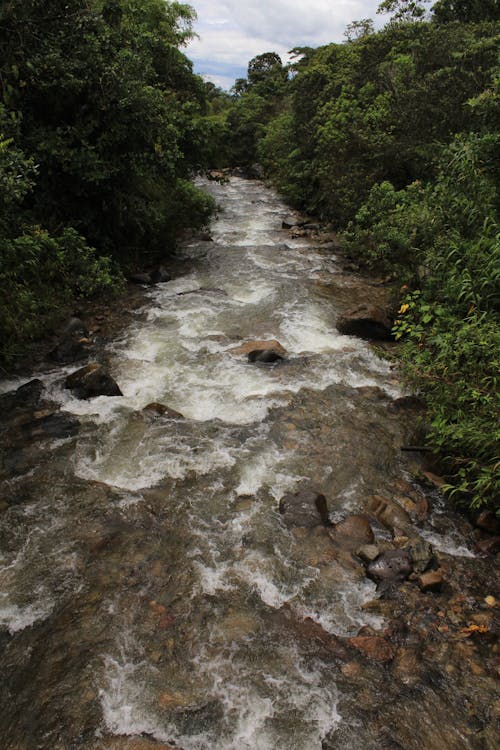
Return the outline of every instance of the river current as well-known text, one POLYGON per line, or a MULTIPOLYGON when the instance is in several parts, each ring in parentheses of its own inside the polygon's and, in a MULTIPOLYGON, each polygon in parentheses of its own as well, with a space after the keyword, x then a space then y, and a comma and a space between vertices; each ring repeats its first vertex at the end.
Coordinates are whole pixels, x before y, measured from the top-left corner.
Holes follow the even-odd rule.
MULTIPOLYGON (((363 509, 366 498, 411 478, 409 460, 398 451, 410 426, 386 407, 401 391, 390 365, 364 341, 340 335, 334 326, 338 312, 378 288, 346 276, 332 249, 280 229, 287 209, 275 193, 259 183, 233 177, 228 185, 206 184, 220 205, 211 229, 212 241, 192 239, 179 250, 176 279, 149 289, 134 321, 106 352, 107 364, 125 397, 78 400, 62 387, 62 376, 75 366, 40 373, 50 399, 82 421, 79 435, 45 445, 34 464, 7 483, 20 498, 1 518, 0 624, 4 674, 8 674, 0 724, 4 747, 19 750, 115 747, 108 738, 141 735, 188 750, 300 750, 382 748, 380 724, 364 725, 359 706, 384 689, 379 664, 355 679, 315 637, 351 637, 362 629, 379 633, 386 623, 375 586, 357 560, 334 557, 326 534, 286 528, 277 509, 284 493, 310 486, 326 494, 332 522, 363 509), (233 350, 246 341, 277 339, 287 352, 286 362, 276 366, 255 365, 233 350), (144 415, 143 407, 157 401, 183 414, 184 420, 144 415), (303 630, 304 622, 316 628, 312 636, 303 630)), ((465 558, 472 555, 457 529, 427 526, 427 534, 445 553, 465 558)), ((470 747, 458 727, 447 747, 470 747)))

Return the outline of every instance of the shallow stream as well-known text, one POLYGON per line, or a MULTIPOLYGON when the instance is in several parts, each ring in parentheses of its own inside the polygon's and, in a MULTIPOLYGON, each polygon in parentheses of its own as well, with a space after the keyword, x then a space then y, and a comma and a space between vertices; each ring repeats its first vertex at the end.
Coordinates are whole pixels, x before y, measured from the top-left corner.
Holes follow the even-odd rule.
MULTIPOLYGON (((388 664, 364 660, 345 643, 355 634, 384 632, 390 618, 358 558, 336 551, 325 530, 287 529, 277 508, 284 493, 312 487, 326 495, 332 522, 362 510, 372 495, 427 495, 413 483, 414 458, 399 450, 412 433, 414 416, 393 413, 387 406, 401 394, 393 369, 366 341, 340 335, 334 327, 338 312, 367 298, 381 299, 381 288, 346 274, 331 248, 280 229, 287 210, 276 194, 259 183, 232 178, 229 185, 208 185, 221 207, 211 229, 213 241, 194 239, 184 245, 176 262, 179 276, 148 291, 133 323, 106 352, 107 364, 125 397, 78 400, 62 387, 62 376, 77 366, 41 372, 47 397, 82 421, 78 436, 46 443, 20 459, 5 484, 10 506, 0 517, 0 639, 3 682, 0 727, 1 747, 18 750, 122 747, 112 737, 140 735, 187 750, 296 750, 394 748, 489 748, 488 735, 477 745, 456 686, 462 676, 426 667, 415 684, 391 674, 388 664), (276 366, 253 364, 232 349, 249 340, 277 339, 287 351, 287 361, 276 366), (141 412, 150 401, 163 403, 185 415, 182 420, 141 412)), ((474 557, 459 520, 449 520, 432 492, 433 514, 420 530, 445 557, 466 566, 474 557)), ((392 536, 379 525, 375 534, 382 543, 392 536)))

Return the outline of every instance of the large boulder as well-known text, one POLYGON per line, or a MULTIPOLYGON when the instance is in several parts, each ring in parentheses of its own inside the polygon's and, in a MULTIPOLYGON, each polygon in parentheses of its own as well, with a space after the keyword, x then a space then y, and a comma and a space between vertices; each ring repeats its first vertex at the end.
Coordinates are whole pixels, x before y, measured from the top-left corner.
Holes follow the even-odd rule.
POLYGON ((171 280, 171 276, 165 268, 164 266, 159 266, 151 272, 150 277, 152 284, 161 283, 167 282, 171 280))
POLYGON ((350 335, 368 339, 388 340, 392 338, 392 321, 388 314, 387 310, 375 305, 367 304, 363 304, 357 307, 347 310, 338 318, 336 326, 339 332, 346 335, 350 335))
POLYGON ((79 420, 71 414, 63 411, 57 412, 48 412, 37 413, 33 419, 28 421, 21 426, 21 433, 23 437, 23 441, 35 441, 45 439, 61 439, 73 436, 78 432, 80 425, 79 420))
POLYGON ((67 377, 65 381, 65 388, 71 390, 77 398, 83 399, 87 399, 99 396, 123 396, 122 392, 114 379, 104 370, 103 366, 97 363, 90 363, 90 364, 78 370, 67 377))
POLYGON ((330 522, 327 502, 325 496, 312 490, 302 490, 296 493, 290 493, 283 496, 279 502, 279 510, 283 517, 285 524, 289 527, 300 527, 313 528, 317 526, 330 526, 330 522))
POLYGON ((286 349, 276 340, 271 339, 267 340, 256 340, 248 341, 230 350, 230 354, 241 355, 248 355, 250 352, 258 350, 272 350, 284 357, 286 356, 286 349))
POLYGON ((33 408, 39 403, 44 387, 43 383, 38 379, 34 379, 13 390, 0 395, 0 410, 3 416, 7 413, 16 410, 21 410, 33 408))

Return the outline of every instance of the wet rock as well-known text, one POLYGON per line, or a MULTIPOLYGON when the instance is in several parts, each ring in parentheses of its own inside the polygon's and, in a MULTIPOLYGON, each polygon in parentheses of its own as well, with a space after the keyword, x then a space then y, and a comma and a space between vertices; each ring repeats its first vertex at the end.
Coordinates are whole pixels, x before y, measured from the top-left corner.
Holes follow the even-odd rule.
POLYGON ((21 431, 24 440, 31 441, 50 438, 55 439, 61 439, 73 436, 77 433, 80 427, 80 423, 78 419, 71 414, 66 412, 61 411, 59 412, 51 412, 45 413, 22 425, 21 431))
POLYGON ((89 336, 88 330, 83 322, 80 318, 76 317, 71 317, 65 325, 62 332, 63 336, 76 336, 80 338, 85 338, 89 336))
POLYGON ((419 683, 422 675, 422 666, 416 649, 409 647, 400 647, 397 651, 395 658, 392 664, 392 674, 402 683, 408 687, 413 687, 419 683))
POLYGON ((175 746, 160 742, 145 736, 112 736, 114 737, 105 738, 96 741, 95 750, 182 750, 179 746, 175 746))
POLYGON ((439 591, 441 588, 444 581, 444 576, 442 570, 438 569, 439 570, 434 570, 424 573, 418 577, 418 582, 420 587, 422 591, 439 591))
POLYGON ((490 510, 484 510, 479 514, 475 520, 475 526, 480 529, 494 535, 498 535, 500 531, 500 522, 494 512, 490 510))
POLYGON ((26 409, 33 408, 39 403, 44 387, 42 381, 38 379, 34 379, 24 384, 15 390, 0 395, 0 411, 3 416, 7 413, 19 409, 26 409))
POLYGON ((431 545, 423 539, 419 539, 413 541, 408 548, 410 552, 413 568, 415 572, 422 573, 427 569, 433 560, 434 555, 431 545))
POLYGON ((167 271, 164 266, 160 266, 152 271, 150 275, 150 279, 152 284, 163 283, 167 282, 171 280, 171 275, 167 271))
POLYGON ((265 171, 262 165, 258 163, 255 163, 247 168, 247 175, 249 179, 261 180, 265 178, 265 171))
POLYGON ((270 339, 272 340, 258 340, 248 341, 230 350, 230 354, 241 355, 245 355, 257 350, 271 350, 284 357, 285 357, 287 353, 285 348, 276 340, 270 339))
POLYGON ((301 228, 308 224, 312 223, 310 217, 304 216, 299 216, 289 215, 283 219, 282 224, 282 229, 291 229, 297 227, 301 228))
POLYGON ((252 363, 272 364, 283 361, 284 357, 273 349, 256 349, 248 353, 248 361, 252 363))
POLYGON ((346 311, 338 318, 336 327, 341 334, 357 336, 362 338, 386 340, 392 338, 392 322, 387 311, 377 305, 363 304, 356 308, 352 308, 346 311))
POLYGON ((211 242, 214 240, 213 239, 209 231, 201 231, 197 236, 197 240, 204 242, 211 242))
POLYGON ((283 618, 283 614, 287 616, 284 624, 291 628, 302 638, 310 642, 315 642, 327 653, 339 659, 344 659, 348 658, 349 652, 341 638, 327 631, 318 623, 308 617, 303 619, 295 616, 293 612, 285 606, 277 617, 283 618))
POLYGON ((384 401, 387 399, 387 395, 384 390, 377 386, 361 386, 356 389, 356 393, 363 398, 375 402, 380 401, 384 401))
POLYGON ((49 358, 58 363, 70 363, 79 361, 88 357, 92 350, 92 343, 87 334, 82 336, 80 332, 66 334, 62 340, 49 352, 49 358))
POLYGON ((97 363, 91 363, 68 376, 65 381, 65 388, 71 390, 77 398, 86 399, 101 396, 122 396, 123 394, 114 379, 104 370, 103 366, 97 363))
POLYGON ((229 182, 228 178, 224 171, 220 170, 210 170, 207 174, 207 178, 211 181, 219 182, 220 184, 224 184, 229 182))
POLYGON ((128 277, 130 282, 141 285, 146 285, 148 286, 152 284, 151 275, 148 273, 139 272, 132 274, 128 277))
POLYGON ((330 523, 327 502, 325 496, 312 490, 303 490, 293 494, 287 494, 280 499, 279 504, 279 511, 282 515, 285 523, 288 527, 302 527, 311 528, 321 525, 329 527, 330 523))
POLYGON ((152 402, 144 407, 142 411, 148 415, 154 417, 158 417, 162 416, 171 419, 184 419, 184 416, 179 412, 163 404, 155 402, 152 402))
POLYGON ((348 639, 349 644, 355 648, 368 658, 383 663, 389 662, 394 658, 395 652, 394 646, 382 636, 372 635, 359 635, 348 639))
POLYGON ((388 406, 388 410, 392 413, 413 412, 421 411, 425 409, 425 404, 422 399, 416 396, 404 396, 393 400, 388 406))
POLYGON ((376 545, 372 544, 364 545, 357 550, 356 553, 361 559, 364 563, 368 564, 374 561, 380 554, 380 549, 376 545))
POLYGON ((413 569, 409 551, 405 549, 389 550, 383 553, 375 560, 368 565, 367 570, 367 575, 377 582, 389 583, 402 581, 410 575, 413 569))
POLYGON ((494 555, 500 552, 500 536, 496 536, 480 540, 476 545, 476 549, 478 553, 486 555, 494 555))
POLYGON ((373 515, 382 525, 391 530, 397 529, 406 530, 410 525, 410 519, 408 513, 402 508, 394 502, 381 496, 375 495, 369 499, 366 507, 369 513, 373 515))
POLYGON ((333 539, 343 547, 353 551, 363 545, 370 545, 374 540, 374 534, 367 517, 363 515, 351 515, 335 525, 334 529, 330 533, 333 539))

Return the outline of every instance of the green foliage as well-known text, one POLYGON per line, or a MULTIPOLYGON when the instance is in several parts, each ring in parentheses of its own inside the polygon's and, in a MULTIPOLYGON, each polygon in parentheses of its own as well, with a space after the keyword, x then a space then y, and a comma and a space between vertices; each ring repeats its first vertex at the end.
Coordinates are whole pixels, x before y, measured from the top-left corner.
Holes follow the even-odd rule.
POLYGON ((397 192, 389 183, 374 186, 365 205, 359 211, 349 233, 350 247, 375 266, 394 271, 407 283, 395 327, 395 337, 403 342, 403 357, 407 377, 425 396, 431 415, 428 437, 429 444, 439 453, 449 473, 448 491, 458 500, 476 508, 498 496, 500 476, 499 431, 491 417, 498 411, 498 378, 500 342, 500 230, 498 219, 498 184, 492 171, 500 139, 497 135, 458 136, 439 160, 436 179, 426 185, 417 183, 397 192))
POLYGON ((406 375, 428 404, 428 441, 446 466, 449 493, 472 508, 494 501, 498 493, 499 469, 498 429, 493 417, 498 406, 497 385, 499 332, 500 268, 499 192, 500 178, 500 95, 498 2, 385 0, 380 9, 393 15, 385 28, 375 33, 367 21, 349 25, 346 43, 294 50, 289 80, 274 98, 259 97, 258 84, 241 86, 227 122, 234 123, 247 155, 253 148, 276 186, 290 202, 319 216, 344 232, 346 248, 366 267, 396 278, 403 287, 395 334, 400 341, 406 375))
MULTIPOLYGON (((182 228, 204 224, 214 204, 188 184, 189 175, 207 159, 206 91, 203 81, 192 73, 192 65, 179 48, 189 40, 194 12, 188 5, 160 0, 54 0, 50 3, 10 0, 0 6, 0 178, 0 246, 3 284, 11 282, 19 301, 8 312, 11 328, 15 317, 19 342, 23 340, 22 325, 28 339, 45 325, 50 305, 50 287, 42 288, 31 271, 38 265, 41 276, 55 286, 54 299, 60 301, 109 289, 110 257, 122 266, 143 265, 172 251, 182 228), (12 266, 17 253, 18 271, 12 266)), ((0 302, 0 315, 7 316, 0 302)))

